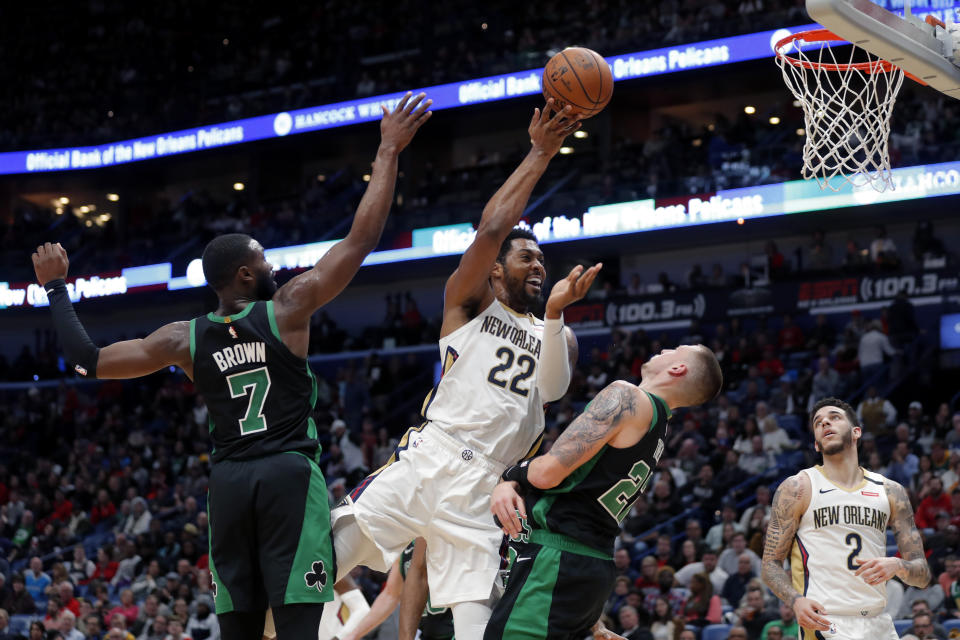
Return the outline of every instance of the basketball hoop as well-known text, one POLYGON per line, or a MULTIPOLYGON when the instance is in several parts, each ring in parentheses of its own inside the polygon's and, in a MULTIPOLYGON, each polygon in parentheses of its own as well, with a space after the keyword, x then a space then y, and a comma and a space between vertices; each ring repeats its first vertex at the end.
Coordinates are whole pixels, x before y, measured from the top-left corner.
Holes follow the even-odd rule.
POLYGON ((795 33, 778 41, 775 46, 777 61, 787 85, 803 108, 806 134, 803 152, 803 178, 816 180, 822 189, 839 190, 848 182, 855 187, 871 186, 881 192, 893 187, 888 142, 892 109, 903 81, 904 71, 895 65, 855 45, 851 45, 849 55, 834 50, 836 45, 851 44, 825 28, 795 33))

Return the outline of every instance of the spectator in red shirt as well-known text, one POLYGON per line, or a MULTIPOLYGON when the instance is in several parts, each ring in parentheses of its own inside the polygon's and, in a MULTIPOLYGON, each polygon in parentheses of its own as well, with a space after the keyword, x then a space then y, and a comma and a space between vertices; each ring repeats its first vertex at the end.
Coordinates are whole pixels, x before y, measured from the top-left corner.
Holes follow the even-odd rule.
POLYGON ((134 602, 133 592, 129 589, 123 589, 120 594, 121 604, 111 610, 107 615, 107 620, 113 620, 115 615, 120 614, 125 618, 127 626, 131 626, 136 622, 139 611, 139 607, 134 602))
POLYGON ((98 579, 106 582, 110 582, 117 572, 118 566, 118 562, 112 560, 109 551, 105 548, 101 547, 97 552, 97 558, 96 567, 94 573, 91 577, 91 581, 98 579))
POLYGON ((79 616, 80 612, 80 606, 79 602, 74 596, 74 586, 68 581, 61 581, 57 587, 58 589, 58 593, 62 609, 70 610, 75 616, 79 616))
POLYGON ((55 491, 55 495, 52 513, 38 523, 39 528, 42 530, 48 524, 58 522, 64 524, 69 523, 73 507, 72 502, 68 500, 63 492, 59 488, 55 491))
POLYGON ((918 506, 915 518, 917 526, 922 529, 934 527, 937 514, 941 512, 952 513, 952 502, 950 496, 943 491, 942 480, 937 476, 932 476, 928 482, 928 486, 929 490, 918 506))
POLYGON ((760 374, 770 383, 775 379, 781 377, 785 372, 785 368, 781 360, 777 357, 773 345, 767 345, 764 350, 764 354, 763 359, 756 365, 760 374))
POLYGON ((783 326, 778 334, 778 342, 780 350, 790 352, 803 348, 804 344, 804 336, 802 330, 797 326, 793 322, 791 314, 785 314, 783 320, 783 326))
POLYGON ((108 492, 104 489, 99 489, 96 503, 91 510, 90 517, 91 524, 96 525, 100 522, 108 520, 116 516, 116 507, 110 499, 108 492))

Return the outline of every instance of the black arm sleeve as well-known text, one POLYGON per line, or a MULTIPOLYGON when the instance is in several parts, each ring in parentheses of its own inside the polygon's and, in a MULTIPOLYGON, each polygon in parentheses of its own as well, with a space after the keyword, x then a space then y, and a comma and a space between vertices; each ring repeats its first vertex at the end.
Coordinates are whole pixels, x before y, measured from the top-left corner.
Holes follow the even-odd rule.
POLYGON ((61 279, 56 279, 45 284, 55 327, 63 347, 67 360, 73 364, 76 372, 84 376, 95 378, 99 352, 99 348, 92 342, 77 316, 70 300, 65 281, 61 279))

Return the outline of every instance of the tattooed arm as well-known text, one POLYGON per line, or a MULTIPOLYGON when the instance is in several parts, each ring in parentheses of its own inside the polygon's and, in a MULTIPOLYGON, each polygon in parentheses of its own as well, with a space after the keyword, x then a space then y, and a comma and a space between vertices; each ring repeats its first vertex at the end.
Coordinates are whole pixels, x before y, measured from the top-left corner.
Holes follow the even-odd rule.
POLYGON ((646 432, 652 417, 653 409, 649 399, 639 388, 624 381, 615 381, 598 393, 583 413, 575 419, 556 441, 547 454, 536 458, 529 465, 528 476, 529 482, 538 488, 545 489, 557 486, 573 471, 591 458, 606 444, 611 442, 622 432, 630 430, 628 441, 637 442, 646 432))
POLYGON ((794 542, 801 519, 809 504, 811 489, 809 478, 803 473, 799 473, 786 479, 778 488, 774 496, 769 523, 765 536, 762 563, 762 578, 775 595, 794 610, 799 624, 803 628, 822 631, 829 629, 829 622, 821 615, 827 612, 821 604, 803 596, 794 586, 790 573, 782 566, 794 542))
POLYGON ((870 584, 878 584, 897 576, 906 584, 920 588, 926 588, 931 580, 931 572, 926 560, 921 537, 914 520, 914 511, 906 490, 897 482, 888 480, 884 483, 891 509, 890 525, 895 535, 901 558, 873 558, 861 564, 856 573, 870 584))

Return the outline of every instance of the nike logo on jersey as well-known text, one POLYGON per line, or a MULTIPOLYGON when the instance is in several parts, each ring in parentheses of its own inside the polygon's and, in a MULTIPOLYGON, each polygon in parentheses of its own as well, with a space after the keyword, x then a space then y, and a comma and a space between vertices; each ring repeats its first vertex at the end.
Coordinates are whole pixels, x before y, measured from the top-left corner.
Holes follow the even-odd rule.
POLYGON ((531 559, 531 557, 517 557, 515 561, 515 563, 520 563, 518 562, 526 561, 531 559))
POLYGON ((821 488, 819 491, 822 494, 826 493, 837 490, 835 489, 829 489, 825 490, 821 488))
POLYGON ((52 288, 45 291, 49 297, 54 291, 54 289, 52 288))

